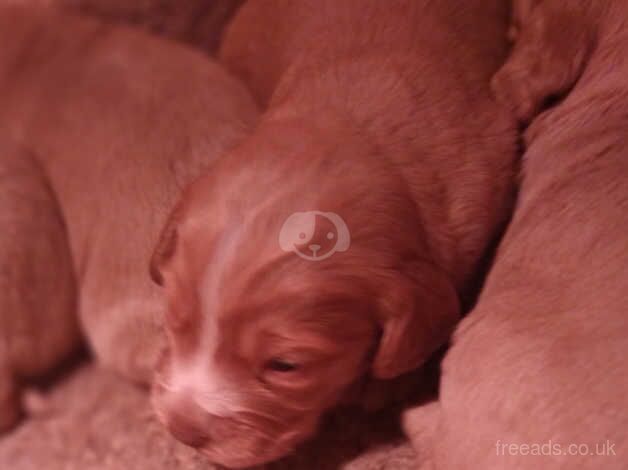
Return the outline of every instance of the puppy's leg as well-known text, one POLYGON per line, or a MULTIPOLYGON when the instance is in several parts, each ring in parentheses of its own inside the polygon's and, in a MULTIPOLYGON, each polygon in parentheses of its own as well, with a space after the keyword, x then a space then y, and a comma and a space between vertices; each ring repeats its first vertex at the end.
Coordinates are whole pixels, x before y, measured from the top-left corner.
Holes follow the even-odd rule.
POLYGON ((440 405, 436 400, 432 402, 415 407, 404 412, 402 419, 403 428, 405 433, 410 440, 417 454, 417 459, 420 463, 419 467, 422 470, 430 470, 435 469, 434 456, 438 426, 441 415, 440 405))
MULTIPOLYGON (((105 289, 101 288, 96 292, 97 277, 92 278, 83 289, 81 297, 81 322, 88 336, 90 348, 103 366, 139 384, 148 384, 152 381, 153 372, 165 343, 161 320, 164 314, 164 301, 154 291, 148 280, 147 268, 142 274, 141 269, 130 268, 118 277, 128 280, 128 287, 119 285, 112 277, 106 280, 111 284, 105 289)), ((136 261, 139 268, 146 267, 146 259, 136 261)))
POLYGON ((516 32, 516 42, 509 58, 502 68, 497 72, 492 81, 492 88, 498 99, 513 109, 516 115, 523 123, 527 123, 539 113, 550 98, 559 97, 570 90, 580 76, 595 43, 595 25, 592 19, 593 15, 586 6, 580 2, 546 1, 537 2, 525 0, 514 4, 513 19, 516 32))
POLYGON ((74 314, 75 292, 72 265, 63 222, 53 195, 39 167, 30 155, 5 141, 0 141, 0 402, 0 431, 6 430, 15 424, 21 412, 19 408, 19 389, 21 381, 44 373, 56 365, 76 346, 79 340, 78 329, 74 314))
POLYGON ((155 207, 149 217, 146 206, 137 204, 117 209, 125 221, 136 221, 133 233, 129 235, 129 228, 121 224, 114 227, 106 225, 95 227, 94 233, 107 233, 106 237, 94 237, 89 240, 90 252, 81 281, 80 302, 80 318, 91 349, 101 364, 134 381, 145 384, 151 383, 154 368, 166 343, 163 327, 166 302, 163 293, 149 278, 149 262, 155 240, 166 217, 166 213, 159 213, 155 207), (113 251, 117 256, 110 256, 113 251))

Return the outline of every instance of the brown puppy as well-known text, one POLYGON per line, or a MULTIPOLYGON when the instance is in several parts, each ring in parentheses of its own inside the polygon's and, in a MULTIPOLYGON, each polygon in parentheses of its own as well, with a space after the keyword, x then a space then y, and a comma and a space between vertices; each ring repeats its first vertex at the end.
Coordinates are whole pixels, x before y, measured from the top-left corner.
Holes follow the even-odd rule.
POLYGON ((416 368, 445 341, 459 317, 459 296, 463 295, 489 242, 503 222, 510 208, 516 132, 514 121, 491 98, 488 82, 506 53, 507 6, 500 0, 397 1, 359 0, 255 1, 245 4, 228 29, 221 52, 222 59, 245 78, 268 109, 256 132, 186 192, 156 252, 154 277, 164 284, 170 307, 168 327, 170 346, 153 399, 163 421, 178 438, 199 448, 213 460, 229 466, 245 466, 277 458, 313 433, 322 413, 337 403, 352 384, 366 376, 387 380, 416 368))
POLYGON ((541 1, 524 19, 512 56, 493 80, 496 93, 508 102, 525 122, 551 97, 564 98, 561 103, 538 116, 526 132, 522 184, 518 206, 477 307, 460 325, 443 365, 440 402, 414 410, 406 419, 410 434, 414 434, 421 458, 431 458, 435 469, 616 469, 625 469, 628 458, 628 365, 628 292, 628 81, 628 5, 621 0, 604 2, 541 1), (424 431, 428 422, 432 436, 424 431))
POLYGON ((244 135, 256 116, 255 104, 244 87, 199 53, 125 29, 117 29, 95 22, 54 14, 43 9, 0 8, 0 195, 0 248, 0 425, 7 426, 15 419, 19 381, 42 372, 65 356, 79 341, 75 317, 77 309, 81 326, 100 361, 135 380, 149 381, 161 343, 162 296, 147 274, 150 255, 166 217, 184 185, 244 135), (25 150, 16 149, 9 141, 19 141, 25 150))

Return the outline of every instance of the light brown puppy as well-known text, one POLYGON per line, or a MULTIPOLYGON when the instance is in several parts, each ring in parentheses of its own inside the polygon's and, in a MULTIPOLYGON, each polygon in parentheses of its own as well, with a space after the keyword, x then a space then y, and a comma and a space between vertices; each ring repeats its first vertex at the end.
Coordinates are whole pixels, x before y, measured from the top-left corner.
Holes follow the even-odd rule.
POLYGON ((508 213, 511 201, 516 132, 514 120, 491 97, 488 81, 506 55, 507 5, 501 0, 395 1, 255 1, 245 4, 227 30, 220 57, 248 82, 258 98, 268 109, 255 133, 186 191, 164 234, 154 262, 154 277, 164 285, 169 302, 168 329, 170 344, 154 394, 154 404, 164 422, 178 438, 201 449, 210 459, 229 466, 246 466, 280 457, 313 433, 322 414, 341 400, 353 383, 364 378, 391 379, 419 367, 446 339, 459 318, 459 297, 464 295, 483 255, 508 213))
POLYGON ((628 458, 628 314, 628 106, 628 5, 621 1, 551 1, 541 1, 523 20, 513 54, 492 82, 497 94, 511 105, 525 123, 552 97, 563 101, 536 117, 526 132, 522 184, 518 205, 477 306, 460 325, 444 362, 439 402, 415 410, 406 417, 408 431, 414 435, 421 458, 431 459, 434 469, 549 469, 625 469, 628 458))
POLYGON ((149 381, 161 344, 163 297, 147 276, 150 256, 166 217, 184 185, 244 136, 256 117, 256 107, 245 87, 199 53, 125 29, 118 29, 92 21, 58 15, 43 9, 0 8, 0 201, 0 273, 0 426, 7 427, 16 417, 19 382, 52 367, 80 341, 75 316, 97 357, 105 364, 135 380, 149 381))

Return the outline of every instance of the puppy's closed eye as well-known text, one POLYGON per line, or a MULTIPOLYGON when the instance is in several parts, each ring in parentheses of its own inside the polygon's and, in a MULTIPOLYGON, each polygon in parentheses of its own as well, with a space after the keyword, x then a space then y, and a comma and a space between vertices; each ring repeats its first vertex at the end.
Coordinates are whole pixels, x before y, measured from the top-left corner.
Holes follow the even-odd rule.
POLYGON ((294 372, 299 370, 299 365, 295 363, 278 357, 279 358, 273 358, 268 361, 265 366, 266 369, 273 372, 284 373, 294 372))
POLYGON ((316 377, 315 369, 313 370, 310 360, 302 357, 296 358, 290 355, 277 355, 271 357, 262 363, 259 379, 267 385, 281 389, 306 389, 312 386, 316 377))

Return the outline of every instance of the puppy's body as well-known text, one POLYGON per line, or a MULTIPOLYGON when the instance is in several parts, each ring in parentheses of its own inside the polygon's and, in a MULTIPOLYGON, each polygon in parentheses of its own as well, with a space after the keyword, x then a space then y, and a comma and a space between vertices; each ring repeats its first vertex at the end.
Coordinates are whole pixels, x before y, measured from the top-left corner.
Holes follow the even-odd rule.
MULTIPOLYGON (((312 434, 322 413, 336 404, 352 385, 363 378, 392 379, 419 366, 446 338, 459 317, 459 296, 463 295, 487 246, 507 217, 511 200, 515 145, 515 122, 493 100, 487 83, 506 52, 507 7, 503 1, 253 1, 244 5, 228 29, 219 56, 248 83, 267 110, 255 133, 186 192, 164 233, 155 261, 155 277, 163 283, 170 303, 169 327, 171 350, 163 365, 154 401, 164 423, 181 439, 202 449, 211 459, 230 466, 246 466, 278 457, 312 434), (332 256, 315 262, 285 251, 282 223, 308 219, 302 212, 327 214, 342 221, 350 234, 332 256)), ((300 248, 309 249, 304 228, 300 248)))
POLYGON ((1 8, 0 17, 0 127, 4 141, 15 140, 27 150, 7 152, 18 165, 2 155, 3 189, 19 178, 35 181, 44 189, 21 190, 24 194, 9 193, 0 210, 21 236, 3 242, 0 266, 14 264, 4 253, 23 252, 25 265, 38 264, 37 276, 10 278, 0 295, 1 325, 10 352, 5 373, 15 382, 58 360, 71 347, 43 348, 40 366, 19 367, 30 349, 37 350, 37 337, 56 334, 64 325, 59 317, 49 318, 44 309, 71 289, 77 293, 65 310, 77 308, 81 326, 100 361, 135 380, 148 381, 161 343, 162 300, 147 275, 149 257, 166 217, 182 187, 219 155, 238 141, 255 119, 255 105, 244 88, 215 64, 186 49, 136 33, 39 9, 1 8), (60 254, 37 255, 37 242, 24 218, 16 219, 18 213, 35 214, 42 206, 57 212, 58 223, 41 215, 37 231, 48 234, 60 253, 71 252, 71 263, 60 254), (73 278, 50 293, 51 287, 70 269, 73 278), (12 295, 34 301, 21 303, 21 309, 10 308, 12 295), (13 328, 16 318, 28 318, 27 327, 13 328))
POLYGON ((627 48, 628 10, 623 2, 542 2, 522 20, 514 53, 494 80, 495 91, 512 105, 522 120, 530 119, 548 97, 574 88, 562 102, 536 118, 526 132, 522 183, 518 205, 476 309, 460 325, 444 363, 440 401, 426 409, 417 408, 408 418, 409 431, 418 430, 416 446, 434 460, 434 469, 624 469, 628 458, 628 378, 626 362, 628 355, 628 295, 628 121, 627 48), (435 434, 427 437, 419 431, 428 417, 435 434))
POLYGON ((18 372, 21 376, 33 376, 43 373, 58 363, 59 359, 68 355, 77 346, 79 335, 78 324, 75 314, 76 298, 72 262, 62 217, 57 202, 40 166, 29 152, 21 148, 0 131, 0 244, 1 250, 0 261, 0 432, 13 425, 20 416, 19 402, 20 396, 16 381, 18 372))
MULTIPOLYGON (((350 126, 371 146, 376 146, 381 158, 400 168, 413 200, 419 205, 430 253, 435 256, 459 289, 463 290, 496 227, 503 219, 510 198, 504 196, 511 190, 513 122, 491 99, 485 81, 499 65, 507 52, 505 41, 499 39, 507 12, 504 2, 448 1, 436 6, 426 2, 309 1, 296 3, 286 1, 264 0, 246 3, 227 30, 220 53, 221 59, 250 85, 261 105, 271 106, 266 119, 298 119, 305 116, 316 125, 328 124, 335 127, 350 126)), ((360 157, 359 153, 348 148, 342 153, 350 159, 360 157)))

